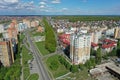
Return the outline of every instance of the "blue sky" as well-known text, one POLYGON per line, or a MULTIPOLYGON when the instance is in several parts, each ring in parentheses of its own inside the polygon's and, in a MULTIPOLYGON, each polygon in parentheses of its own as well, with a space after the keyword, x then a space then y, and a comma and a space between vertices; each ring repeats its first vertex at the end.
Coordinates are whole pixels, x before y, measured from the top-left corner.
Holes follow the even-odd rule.
POLYGON ((0 15, 120 15, 120 0, 0 0, 0 15))

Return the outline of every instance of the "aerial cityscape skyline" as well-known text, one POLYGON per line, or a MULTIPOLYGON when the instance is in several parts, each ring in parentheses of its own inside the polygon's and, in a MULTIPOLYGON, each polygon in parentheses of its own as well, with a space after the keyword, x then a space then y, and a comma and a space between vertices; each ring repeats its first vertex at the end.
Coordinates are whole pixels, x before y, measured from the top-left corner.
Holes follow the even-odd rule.
POLYGON ((1 0, 0 3, 0 15, 120 15, 120 1, 118 0, 108 0, 110 1, 104 0, 74 0, 76 1, 70 0, 33 0, 35 1, 31 0, 1 0))
POLYGON ((0 80, 120 80, 120 0, 0 0, 0 80))

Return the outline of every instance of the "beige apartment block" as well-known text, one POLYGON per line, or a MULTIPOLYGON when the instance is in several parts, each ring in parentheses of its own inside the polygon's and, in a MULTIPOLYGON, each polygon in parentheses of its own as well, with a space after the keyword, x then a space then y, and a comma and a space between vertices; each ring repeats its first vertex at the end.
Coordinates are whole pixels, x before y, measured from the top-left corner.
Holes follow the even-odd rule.
POLYGON ((6 67, 8 67, 12 64, 14 63, 14 56, 12 48, 12 45, 10 41, 1 41, 0 44, 0 60, 2 64, 6 67))

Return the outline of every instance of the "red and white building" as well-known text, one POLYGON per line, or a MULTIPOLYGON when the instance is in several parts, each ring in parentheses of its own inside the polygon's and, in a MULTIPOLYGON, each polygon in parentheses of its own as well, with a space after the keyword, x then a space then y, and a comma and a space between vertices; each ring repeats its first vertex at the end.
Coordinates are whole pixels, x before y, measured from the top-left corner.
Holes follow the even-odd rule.
POLYGON ((109 39, 105 39, 104 41, 103 39, 102 50, 103 53, 107 52, 108 53, 112 51, 114 47, 115 48, 117 46, 117 42, 113 40, 109 39))
POLYGON ((60 45, 64 48, 69 45, 70 45, 70 34, 63 34, 59 36, 59 39, 62 45, 60 45))
POLYGON ((91 48, 94 48, 92 49, 97 50, 99 48, 98 44, 91 42, 91 48))

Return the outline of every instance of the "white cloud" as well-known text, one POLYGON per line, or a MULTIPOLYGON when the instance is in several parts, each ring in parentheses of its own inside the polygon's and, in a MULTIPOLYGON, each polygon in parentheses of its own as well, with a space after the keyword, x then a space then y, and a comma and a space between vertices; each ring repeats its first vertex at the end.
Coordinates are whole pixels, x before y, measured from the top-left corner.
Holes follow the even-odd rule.
POLYGON ((34 1, 31 1, 31 2, 28 3, 31 4, 33 5, 34 3, 34 1))
POLYGON ((46 5, 46 3, 45 2, 41 2, 38 4, 42 5, 46 5))
POLYGON ((40 5, 40 8, 45 8, 45 5, 40 5))
POLYGON ((54 0, 50 3, 56 4, 61 3, 60 0, 54 0))
POLYGON ((62 10, 68 10, 68 8, 62 8, 62 10))
POLYGON ((11 3, 16 3, 20 1, 18 0, 1 0, 4 2, 11 3))

